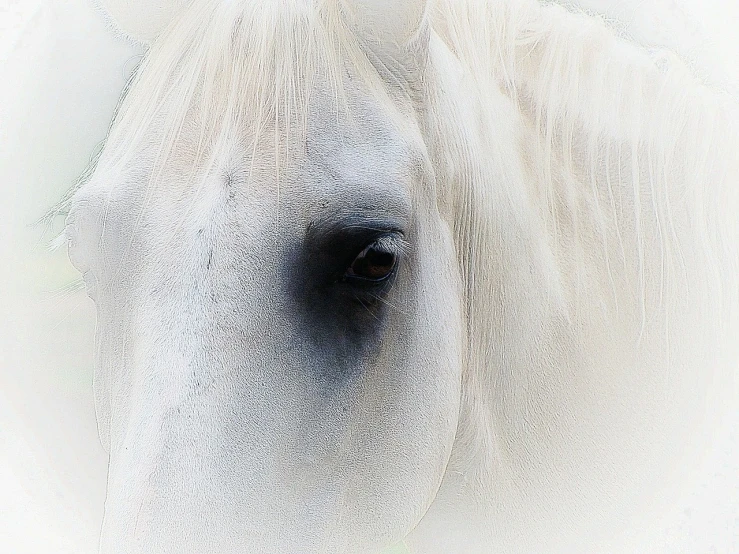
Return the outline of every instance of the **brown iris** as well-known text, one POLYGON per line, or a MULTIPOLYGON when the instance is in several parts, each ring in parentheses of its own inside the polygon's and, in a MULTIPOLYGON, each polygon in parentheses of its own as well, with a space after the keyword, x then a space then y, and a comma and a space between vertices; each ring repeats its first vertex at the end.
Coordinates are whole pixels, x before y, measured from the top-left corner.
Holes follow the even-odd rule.
POLYGON ((391 275, 395 267, 397 258, 395 253, 389 250, 380 240, 367 246, 358 254, 346 272, 345 277, 370 281, 382 281, 391 275))

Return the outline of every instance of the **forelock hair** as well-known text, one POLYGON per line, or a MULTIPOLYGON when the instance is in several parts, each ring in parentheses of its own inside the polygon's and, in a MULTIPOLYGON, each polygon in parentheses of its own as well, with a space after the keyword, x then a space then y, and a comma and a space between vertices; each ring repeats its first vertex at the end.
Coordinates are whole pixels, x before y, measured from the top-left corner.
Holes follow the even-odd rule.
POLYGON ((290 147, 300 147, 306 131, 311 97, 319 90, 332 96, 334 109, 327 116, 350 115, 345 93, 348 71, 379 98, 388 100, 388 88, 372 63, 366 43, 357 33, 340 0, 267 0, 257 2, 205 0, 192 3, 154 42, 133 79, 116 115, 106 146, 105 169, 117 175, 135 166, 129 162, 144 150, 152 157, 149 179, 152 184, 158 181, 173 158, 173 151, 187 141, 189 170, 193 178, 212 167, 217 157, 235 143, 253 154, 268 149, 279 170, 290 160, 290 147), (194 132, 183 133, 187 126, 194 132))

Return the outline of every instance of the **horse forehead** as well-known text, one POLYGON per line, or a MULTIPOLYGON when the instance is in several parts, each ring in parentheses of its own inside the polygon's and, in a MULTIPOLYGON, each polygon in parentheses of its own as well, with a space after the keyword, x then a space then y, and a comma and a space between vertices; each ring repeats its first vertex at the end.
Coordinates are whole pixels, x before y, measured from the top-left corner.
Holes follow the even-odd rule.
POLYGON ((347 185, 355 184, 365 187, 387 182, 407 181, 421 176, 430 165, 426 149, 425 139, 417 123, 414 107, 402 99, 395 103, 386 98, 379 98, 360 88, 354 87, 350 84, 347 88, 348 100, 342 111, 332 95, 323 94, 309 109, 308 128, 305 138, 305 150, 308 163, 322 168, 347 185))
MULTIPOLYGON (((305 192, 317 192, 322 199, 333 196, 349 203, 357 193, 367 201, 384 199, 404 213, 410 185, 430 169, 424 138, 417 123, 415 109, 401 99, 382 98, 361 85, 361 80, 345 79, 343 96, 324 89, 316 90, 306 108, 304 148, 291 149, 290 159, 279 162, 274 158, 274 137, 267 135, 257 148, 247 145, 239 135, 220 143, 214 166, 202 176, 207 183, 203 188, 190 178, 203 123, 193 111, 185 121, 166 161, 166 171, 160 173, 156 183, 151 180, 150 170, 155 164, 151 148, 145 148, 123 167, 108 168, 105 154, 92 179, 79 192, 91 201, 104 199, 104 204, 121 203, 136 207, 136 200, 146 188, 156 198, 166 189, 165 196, 187 194, 185 190, 176 191, 179 182, 198 192, 199 200, 205 200, 205 192, 214 189, 230 190, 241 185, 253 191, 250 197, 254 200, 254 186, 266 192, 285 186, 295 192, 295 202, 299 202, 305 192), (283 161, 287 167, 278 168, 283 161)), ((166 120, 155 119, 149 132, 156 135, 160 126, 166 126, 166 120)), ((288 151, 286 143, 278 147, 281 152, 288 151)), ((120 150, 121 144, 113 144, 113 151, 120 150)), ((150 206, 157 203, 157 199, 150 199, 150 206)), ((126 134, 137 129, 126 129, 126 134)))

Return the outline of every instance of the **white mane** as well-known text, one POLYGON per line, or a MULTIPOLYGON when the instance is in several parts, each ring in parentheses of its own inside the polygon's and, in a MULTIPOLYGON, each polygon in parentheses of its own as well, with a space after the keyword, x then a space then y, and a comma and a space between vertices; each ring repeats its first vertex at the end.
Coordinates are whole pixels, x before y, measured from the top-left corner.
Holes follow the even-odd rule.
MULTIPOLYGON (((533 0, 499 2, 439 0, 429 18, 433 31, 439 34, 465 67, 483 97, 491 90, 502 88, 533 125, 548 161, 545 178, 539 180, 553 230, 564 207, 576 214, 574 202, 583 195, 593 195, 595 188, 581 186, 582 182, 594 185, 597 170, 613 170, 617 164, 628 165, 629 177, 647 178, 654 189, 675 178, 684 191, 699 195, 697 205, 726 206, 737 197, 724 175, 733 176, 731 146, 737 143, 737 107, 731 99, 698 83, 680 60, 667 51, 649 53, 622 42, 597 19, 572 14, 557 6, 543 7, 533 0), (588 177, 557 183, 552 167, 559 162, 569 169, 582 166, 588 177), (704 168, 684 168, 680 149, 693 147, 705 152, 704 168), (712 190, 703 190, 710 174, 712 190)), ((253 143, 270 130, 278 149, 282 132, 303 132, 305 108, 319 78, 341 99, 343 95, 341 59, 348 58, 359 76, 379 94, 393 93, 378 75, 378 60, 367 59, 366 38, 358 35, 340 0, 272 2, 222 2, 208 0, 192 3, 179 20, 157 39, 136 77, 138 94, 129 94, 120 108, 108 146, 119 145, 118 156, 132 155, 155 119, 164 119, 167 136, 158 137, 157 158, 164 163, 188 119, 197 116, 202 137, 194 152, 198 161, 230 136, 248 133, 253 143), (118 145, 115 129, 138 128, 140 133, 118 145)), ((669 236, 669 214, 658 213, 661 236, 669 236)), ((650 199, 657 212, 669 209, 669 202, 650 199)), ((627 175, 605 171, 608 184, 627 175)), ((675 186, 665 194, 680 195, 675 186)), ((605 210, 594 197, 596 210, 605 210)))
MULTIPOLYGON (((460 256, 467 280, 471 339, 468 428, 461 428, 459 441, 477 445, 482 475, 460 459, 466 481, 499 484, 515 481, 520 452, 548 467, 598 448, 604 433, 623 446, 624 459, 613 463, 629 464, 627 451, 638 441, 600 418, 628 421, 632 431, 651 418, 665 425, 661 455, 679 458, 680 425, 732 408, 736 370, 731 344, 737 328, 737 177, 739 173, 739 121, 736 102, 725 93, 703 86, 677 57, 666 51, 650 52, 619 40, 601 21, 530 1, 489 2, 441 0, 437 6, 432 25, 469 72, 468 85, 476 87, 482 102, 500 89, 521 115, 522 132, 513 134, 528 166, 522 180, 499 160, 481 158, 484 152, 497 152, 496 140, 508 140, 508 133, 482 135, 471 156, 478 161, 466 166, 467 184, 459 191, 466 214, 459 217, 460 256), (500 236, 521 237, 522 230, 495 221, 507 196, 494 189, 511 186, 507 179, 525 187, 529 205, 538 211, 525 217, 549 242, 500 240, 500 236), (651 390, 628 406, 618 406, 618 392, 645 386, 651 390), (520 327, 523 314, 498 313, 496 306, 507 303, 530 311, 528 326, 520 327), (542 251, 540 267, 519 267, 529 254, 521 246, 542 251), (581 422, 593 418, 593 429, 585 432, 581 422), (551 437, 559 433, 559 444, 546 447, 551 437), (540 447, 550 459, 536 456, 540 447)), ((656 476, 633 475, 632 487, 645 486, 656 476)), ((440 122, 451 141, 464 142, 451 125, 440 122)), ((501 126, 494 110, 489 110, 488 130, 501 126)), ((466 149, 452 146, 440 149, 453 156, 466 149)))
MULTIPOLYGON (((533 0, 500 2, 439 0, 429 19, 432 28, 454 52, 483 98, 492 90, 502 89, 522 113, 536 136, 544 164, 535 182, 549 229, 557 235, 566 218, 576 231, 584 210, 592 210, 600 226, 618 223, 607 213, 615 209, 613 184, 629 182, 633 188, 634 222, 644 232, 642 209, 649 205, 664 249, 676 248, 671 205, 678 198, 694 195, 694 209, 703 211, 702 223, 707 224, 713 211, 736 204, 736 158, 730 154, 737 143, 737 105, 730 97, 702 86, 670 51, 648 52, 622 42, 598 20, 553 6, 543 7, 533 0), (610 193, 604 199, 598 191, 601 179, 610 193)), ((274 2, 223 2, 208 0, 192 3, 176 24, 157 39, 137 75, 137 93, 128 94, 120 109, 107 147, 115 146, 118 162, 142 148, 150 151, 152 144, 141 145, 154 120, 163 120, 166 135, 157 137, 154 159, 164 164, 188 120, 196 117, 202 140, 189 146, 198 166, 229 137, 238 136, 255 144, 270 131, 278 150, 285 133, 304 131, 306 106, 319 78, 340 100, 343 96, 341 59, 348 58, 356 71, 379 94, 397 94, 406 83, 398 81, 389 88, 378 74, 378 64, 394 62, 367 58, 366 37, 359 36, 339 0, 274 2), (119 145, 116 129, 139 129, 119 145)), ((637 251, 645 254, 640 231, 637 251)))
MULTIPOLYGON (((533 1, 498 2, 462 1, 439 1, 435 26, 453 51, 468 68, 481 96, 499 87, 512 99, 537 137, 542 171, 533 182, 535 196, 545 199, 541 213, 555 237, 565 226, 579 236, 581 221, 588 225, 592 217, 602 233, 610 225, 619 226, 619 216, 612 211, 627 208, 614 197, 629 189, 643 281, 646 231, 656 231, 665 259, 680 258, 674 211, 684 208, 695 210, 698 232, 703 235, 710 259, 718 259, 716 248, 733 249, 733 244, 712 245, 714 240, 733 240, 734 233, 725 234, 727 206, 737 206, 736 178, 739 165, 734 154, 739 138, 739 112, 734 98, 700 84, 681 61, 668 51, 648 52, 620 40, 597 19, 571 13, 556 5, 544 7, 533 1), (720 222, 724 232, 712 226, 720 222)), ((601 244, 606 263, 626 264, 624 244, 617 245, 621 260, 610 260, 611 245, 601 244)))

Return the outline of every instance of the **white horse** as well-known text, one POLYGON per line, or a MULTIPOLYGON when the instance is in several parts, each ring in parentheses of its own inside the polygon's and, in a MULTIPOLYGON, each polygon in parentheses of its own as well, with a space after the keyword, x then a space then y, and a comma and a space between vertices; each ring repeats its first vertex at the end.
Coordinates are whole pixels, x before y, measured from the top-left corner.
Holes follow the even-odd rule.
POLYGON ((621 43, 600 21, 527 0, 454 0, 390 2, 377 0, 177 0, 167 3, 108 1, 107 8, 123 30, 151 45, 121 105, 95 170, 71 197, 67 229, 71 259, 83 274, 98 315, 95 391, 100 435, 111 457, 101 546, 103 552, 373 552, 403 541, 414 552, 621 552, 661 548, 660 522, 692 492, 736 394, 737 203, 739 128, 735 101, 698 83, 677 58, 621 43))

